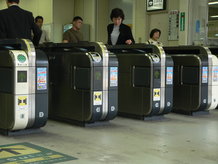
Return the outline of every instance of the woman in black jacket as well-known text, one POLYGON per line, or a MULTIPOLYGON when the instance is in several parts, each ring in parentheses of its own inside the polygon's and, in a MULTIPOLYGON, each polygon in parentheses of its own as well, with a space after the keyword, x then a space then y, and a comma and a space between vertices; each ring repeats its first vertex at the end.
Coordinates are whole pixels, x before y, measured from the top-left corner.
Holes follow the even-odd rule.
POLYGON ((128 44, 134 44, 135 42, 133 37, 132 34, 130 27, 122 23, 122 22, 124 19, 124 14, 122 10, 118 8, 114 8, 111 12, 111 13, 110 17, 113 23, 108 25, 107 27, 108 37, 108 44, 111 45, 128 44))

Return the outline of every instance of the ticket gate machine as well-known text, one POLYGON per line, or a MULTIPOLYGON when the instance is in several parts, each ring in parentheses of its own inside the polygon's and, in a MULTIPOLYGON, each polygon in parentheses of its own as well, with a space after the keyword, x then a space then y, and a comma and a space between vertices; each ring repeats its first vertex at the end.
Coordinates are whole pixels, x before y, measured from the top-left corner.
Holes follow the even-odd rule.
POLYGON ((48 62, 47 57, 42 51, 36 50, 31 42, 26 40, 11 39, 13 40, 0 40, 0 104, 0 133, 7 135, 16 135, 16 134, 29 132, 37 129, 45 125, 47 121, 48 109, 48 90, 47 85, 48 81, 47 76, 48 72, 48 62))
POLYGON ((146 119, 153 116, 161 115, 169 113, 171 111, 173 103, 172 97, 173 89, 173 63, 171 57, 166 58, 165 54, 162 48, 153 45, 139 44, 129 45, 107 46, 107 47, 111 54, 115 54, 117 56, 119 64, 119 70, 118 101, 119 115, 127 117, 142 119, 146 119))
MULTIPOLYGON (((218 46, 214 47, 216 46, 212 47, 209 47, 210 50, 213 55, 212 56, 213 61, 212 76, 212 85, 214 88, 212 90, 212 95, 216 95, 214 96, 218 97, 218 46)), ((217 105, 216 110, 218 107, 217 105)), ((218 99, 217 97, 216 101, 218 99)))
POLYGON ((216 56, 218 56, 218 46, 210 46, 212 47, 208 47, 212 54, 216 56))
MULTIPOLYGON (((197 112, 202 112, 202 111, 206 112, 210 109, 214 109, 217 104, 218 100, 216 96, 212 94, 213 87, 212 82, 212 77, 213 57, 209 49, 205 47, 197 46, 180 46, 178 47, 164 47, 165 53, 171 56, 174 62, 174 89, 173 98, 174 102, 173 111, 176 112, 188 114, 193 114, 197 112)), ((214 61, 216 63, 216 57, 214 61)))
POLYGON ((118 74, 118 62, 115 56, 109 56, 105 46, 101 43, 83 42, 79 44, 52 44, 45 47, 41 47, 49 57, 50 71, 50 99, 49 116, 50 118, 67 122, 82 126, 88 126, 93 125, 114 119, 116 117, 118 109, 117 106, 117 96, 118 74))

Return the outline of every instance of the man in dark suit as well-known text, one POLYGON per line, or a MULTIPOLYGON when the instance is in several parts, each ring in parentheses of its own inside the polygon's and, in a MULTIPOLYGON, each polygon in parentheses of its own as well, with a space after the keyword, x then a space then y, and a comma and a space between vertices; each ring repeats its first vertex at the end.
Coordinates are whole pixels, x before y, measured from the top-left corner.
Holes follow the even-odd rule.
POLYGON ((28 39, 33 41, 34 45, 38 45, 41 35, 41 31, 38 26, 34 23, 34 18, 32 13, 28 11, 22 9, 18 6, 19 2, 19 0, 7 0, 6 2, 8 6, 8 9, 0 10, 0 39, 13 38, 15 38, 28 39), (33 40, 32 37, 32 33, 33 33, 33 40))

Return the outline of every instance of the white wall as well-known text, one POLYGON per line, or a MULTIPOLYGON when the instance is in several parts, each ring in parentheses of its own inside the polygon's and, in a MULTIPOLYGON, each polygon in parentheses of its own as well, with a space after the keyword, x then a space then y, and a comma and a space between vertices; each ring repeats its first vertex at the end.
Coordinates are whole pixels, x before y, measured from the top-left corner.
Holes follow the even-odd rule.
POLYGON ((57 43, 60 42, 62 42, 63 34, 63 27, 65 24, 72 23, 72 20, 74 16, 74 0, 53 0, 53 41, 57 43))
MULTIPOLYGON (((147 17, 146 22, 146 30, 145 28, 146 34, 146 40, 150 39, 149 38, 150 31, 154 28, 157 28, 161 30, 161 36, 159 40, 160 41, 166 46, 171 45, 178 45, 178 42, 180 41, 168 41, 168 36, 169 22, 168 24, 169 14, 168 16, 169 11, 174 10, 179 10, 179 0, 167 0, 167 7, 165 11, 147 12, 146 13, 147 17)), ((185 0, 181 0, 183 1, 185 0)))
POLYGON ((133 22, 133 2, 135 1, 131 0, 109 0, 109 11, 108 16, 109 22, 111 22, 110 17, 110 13, 113 8, 121 8, 123 10, 125 17, 125 19, 123 23, 126 24, 132 24, 133 22))
POLYGON ((107 26, 109 22, 109 17, 108 19, 109 15, 108 17, 109 10, 108 5, 109 7, 109 0, 97 0, 97 12, 96 17, 97 15, 96 24, 96 41, 101 41, 99 42, 107 43, 107 26))
POLYGON ((191 0, 189 3, 189 9, 190 13, 189 18, 189 23, 188 44, 201 45, 205 45, 207 41, 207 31, 208 13, 208 1, 206 0, 191 0), (196 24, 197 20, 200 24, 199 33, 198 30, 196 28, 196 24))
POLYGON ((132 30, 134 37, 136 43, 141 43, 145 42, 146 38, 146 23, 145 23, 147 18, 146 17, 145 8, 146 0, 135 0, 133 6, 133 18, 136 18, 134 19, 133 20, 133 28, 132 30))
MULTIPOLYGON (((180 4, 178 4, 182 1, 184 2, 182 3, 185 3, 184 0, 169 0, 167 4, 168 4, 168 14, 169 12, 169 11, 174 10, 179 10, 180 12, 180 4)), ((179 41, 181 40, 180 37, 178 41, 167 41, 169 42, 165 45, 171 46, 175 46, 179 45, 179 41)), ((167 31, 169 28, 168 20, 169 21, 168 19, 170 18, 167 18, 167 31)))
POLYGON ((180 31, 179 34, 179 45, 188 45, 188 41, 189 29, 190 31, 189 26, 189 12, 190 8, 189 7, 190 3, 189 5, 190 0, 180 0, 179 4, 180 8, 179 7, 180 12, 185 12, 185 29, 184 31, 180 31))
POLYGON ((81 16, 83 19, 83 23, 85 24, 89 24, 90 26, 90 41, 96 41, 96 16, 96 4, 97 6, 96 0, 75 0, 75 13, 74 11, 75 16, 81 16))
POLYGON ((3 9, 5 9, 7 6, 5 0, 0 0, 0 10, 3 9))

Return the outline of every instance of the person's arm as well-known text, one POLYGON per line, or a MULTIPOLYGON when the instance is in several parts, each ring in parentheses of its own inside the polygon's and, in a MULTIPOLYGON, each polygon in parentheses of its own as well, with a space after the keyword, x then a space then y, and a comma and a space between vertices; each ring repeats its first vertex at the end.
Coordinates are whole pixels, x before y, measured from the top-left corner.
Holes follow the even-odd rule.
POLYGON ((162 47, 163 47, 163 43, 159 41, 158 40, 158 45, 162 47))
POLYGON ((67 30, 65 33, 64 31, 63 37, 63 41, 61 42, 65 43, 69 43, 70 41, 70 36, 67 30))
POLYGON ((6 31, 5 28, 6 30, 3 20, 2 22, 3 19, 1 13, 0 14, 0 21, 1 19, 0 24, 0 39, 2 39, 6 38, 6 31))
POLYGON ((107 44, 112 45, 111 40, 111 34, 110 25, 111 27, 110 23, 107 27, 107 31, 108 37, 107 44))
POLYGON ((134 38, 133 37, 132 32, 130 27, 127 28, 127 34, 126 32, 127 38, 127 39, 125 43, 128 44, 134 44, 135 42, 134 38))
POLYGON ((30 17, 32 31, 34 36, 33 35, 33 40, 32 41, 35 46, 37 46, 39 43, 41 36, 42 32, 38 26, 34 23, 34 18, 31 12, 31 19, 30 17))
POLYGON ((151 44, 149 40, 148 40, 144 43, 147 44, 151 44))
POLYGON ((69 41, 67 40, 63 40, 63 43, 69 43, 69 41))
POLYGON ((107 40, 107 44, 109 44, 109 26, 108 24, 107 29, 108 39, 107 40))
POLYGON ((122 32, 124 35, 124 39, 123 37, 125 44, 134 44, 135 43, 134 39, 132 35, 131 28, 128 26, 124 24, 121 24, 123 29, 122 32))
POLYGON ((45 31, 45 41, 48 42, 50 41, 47 31, 45 31))

